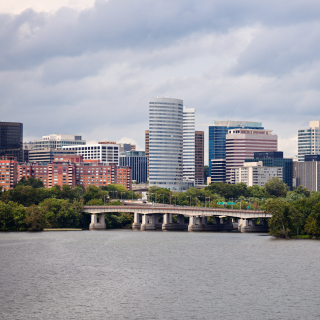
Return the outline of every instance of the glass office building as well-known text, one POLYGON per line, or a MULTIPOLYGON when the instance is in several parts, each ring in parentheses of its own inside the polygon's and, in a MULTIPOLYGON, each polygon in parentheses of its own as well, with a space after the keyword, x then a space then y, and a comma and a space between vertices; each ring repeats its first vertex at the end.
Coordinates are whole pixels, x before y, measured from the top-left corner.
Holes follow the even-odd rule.
POLYGON ((119 158, 119 165, 122 166, 127 166, 131 167, 132 173, 132 180, 138 181, 140 183, 144 183, 148 180, 147 177, 147 169, 148 159, 144 151, 128 151, 121 153, 121 154, 119 158))
POLYGON ((255 152, 254 155, 254 159, 246 159, 245 162, 255 162, 262 161, 264 167, 282 167, 282 178, 283 182, 287 184, 287 185, 292 191, 293 181, 293 159, 291 158, 283 158, 283 152, 281 151, 277 151, 275 152, 255 152))
POLYGON ((23 161, 23 124, 15 122, 0 122, 0 157, 4 156, 15 157, 19 163, 23 161))
POLYGON ((150 98, 149 103, 149 186, 157 186, 179 191, 183 189, 183 100, 168 98, 150 98))
POLYGON ((211 126, 209 126, 209 148, 208 152, 209 156, 209 173, 211 178, 212 160, 217 159, 221 160, 226 159, 226 135, 228 134, 228 130, 233 129, 239 128, 256 129, 264 129, 261 122, 237 121, 232 121, 212 121, 211 126))

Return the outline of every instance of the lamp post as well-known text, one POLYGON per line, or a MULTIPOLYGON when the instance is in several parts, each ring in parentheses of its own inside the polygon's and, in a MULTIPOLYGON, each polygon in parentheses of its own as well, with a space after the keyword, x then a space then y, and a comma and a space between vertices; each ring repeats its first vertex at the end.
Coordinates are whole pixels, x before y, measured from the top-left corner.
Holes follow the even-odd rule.
MULTIPOLYGON (((232 201, 232 204, 234 199, 235 198, 230 198, 228 199, 232 201)), ((233 208, 233 203, 232 205, 232 210, 233 208)))

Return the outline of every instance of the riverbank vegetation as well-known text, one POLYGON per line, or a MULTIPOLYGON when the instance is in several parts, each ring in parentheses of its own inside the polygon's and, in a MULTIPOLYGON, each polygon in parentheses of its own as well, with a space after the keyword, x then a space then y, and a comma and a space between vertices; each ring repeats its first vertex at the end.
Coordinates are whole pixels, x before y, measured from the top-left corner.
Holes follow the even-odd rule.
MULTIPOLYGON (((78 186, 72 189, 68 184, 62 187, 57 185, 50 189, 44 188, 41 180, 32 178, 26 179, 22 179, 15 188, 7 191, 0 191, 0 231, 39 231, 45 228, 80 228, 87 229, 91 221, 91 215, 83 212, 83 205, 123 205, 119 199, 134 199, 138 196, 132 191, 127 191, 125 187, 121 185, 110 185, 99 188, 95 186, 89 186, 86 191, 82 186, 78 186)), ((107 228, 127 228, 133 224, 133 215, 125 213, 106 214, 105 217, 107 228)))
MULTIPOLYGON (((218 182, 210 185, 202 189, 190 188, 185 192, 181 193, 158 187, 150 187, 147 194, 148 202, 187 206, 211 207, 247 210, 261 210, 273 214, 269 221, 270 233, 276 237, 291 238, 320 238, 320 192, 310 192, 305 188, 301 186, 290 192, 280 179, 273 178, 263 187, 256 186, 248 187, 243 182, 235 185, 218 182)), ((139 197, 134 191, 127 191, 124 186, 111 184, 103 187, 89 186, 86 191, 81 185, 73 188, 67 185, 62 187, 56 186, 50 189, 44 188, 41 181, 33 178, 21 180, 14 189, 6 191, 0 190, 0 231, 21 231, 32 230, 37 231, 46 228, 80 228, 87 229, 91 220, 90 214, 83 213, 83 205, 122 205, 121 199, 129 199, 133 200, 139 197)), ((131 228, 133 221, 133 215, 126 213, 105 214, 107 228, 131 228)))

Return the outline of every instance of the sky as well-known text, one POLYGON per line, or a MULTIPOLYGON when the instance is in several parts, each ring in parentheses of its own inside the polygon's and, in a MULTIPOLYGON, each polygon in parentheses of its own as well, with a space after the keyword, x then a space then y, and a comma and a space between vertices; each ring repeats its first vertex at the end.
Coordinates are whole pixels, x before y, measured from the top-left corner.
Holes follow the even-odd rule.
POLYGON ((2 121, 15 121, 24 123, 24 141, 31 141, 52 133, 79 134, 88 142, 107 140, 136 143, 139 150, 144 150, 144 130, 148 129, 148 97, 168 97, 182 99, 186 107, 196 109, 196 129, 208 132, 207 125, 216 120, 237 120, 258 121, 278 135, 279 148, 287 158, 297 154, 297 129, 309 127, 309 120, 319 120, 320 82, 320 2, 313 0, 271 0, 267 1, 247 0, 164 0, 160 1, 140 0, 110 0, 106 1, 68 0, 42 1, 37 0, 0 0, 0 113, 2 121))

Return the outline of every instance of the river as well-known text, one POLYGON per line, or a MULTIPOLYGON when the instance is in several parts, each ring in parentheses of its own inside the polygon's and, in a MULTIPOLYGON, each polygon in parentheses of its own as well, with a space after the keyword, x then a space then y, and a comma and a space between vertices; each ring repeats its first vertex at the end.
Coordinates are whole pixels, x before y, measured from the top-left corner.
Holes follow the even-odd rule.
POLYGON ((7 319, 256 319, 320 319, 320 254, 319 241, 309 240, 277 240, 265 234, 255 234, 207 232, 144 232, 128 230, 111 230, 107 231, 85 231, 25 233, 0 233, 0 319, 7 319))

